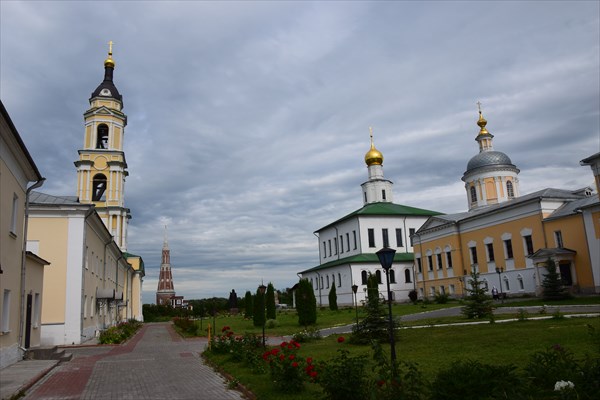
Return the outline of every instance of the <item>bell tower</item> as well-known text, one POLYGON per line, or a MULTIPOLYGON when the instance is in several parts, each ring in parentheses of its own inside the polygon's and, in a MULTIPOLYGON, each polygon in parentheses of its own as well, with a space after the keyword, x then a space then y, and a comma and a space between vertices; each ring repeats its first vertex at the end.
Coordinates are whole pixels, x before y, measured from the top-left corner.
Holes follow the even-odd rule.
POLYGON ((365 160, 368 170, 368 181, 361 184, 363 195, 363 201, 364 205, 376 202, 393 202, 392 182, 384 178, 383 171, 383 156, 381 152, 375 148, 373 138, 373 131, 370 126, 370 149, 365 155, 365 160))
POLYGON ((170 259, 170 250, 168 245, 166 225, 165 228, 165 234, 162 251, 162 257, 158 285, 156 295, 156 305, 166 304, 170 304, 170 299, 176 295, 174 288, 170 259))
POLYGON ((112 57, 112 40, 109 44, 108 58, 104 61, 105 72, 103 82, 93 91, 89 100, 90 107, 84 114, 85 131, 83 149, 79 150, 79 160, 74 163, 77 169, 78 188, 77 193, 80 203, 95 204, 96 210, 122 251, 127 251, 127 228, 130 217, 130 210, 124 205, 124 192, 125 180, 128 174, 123 146, 124 138, 124 130, 127 123, 127 116, 122 112, 123 106, 122 97, 113 82, 113 74, 115 67, 115 63, 112 57))

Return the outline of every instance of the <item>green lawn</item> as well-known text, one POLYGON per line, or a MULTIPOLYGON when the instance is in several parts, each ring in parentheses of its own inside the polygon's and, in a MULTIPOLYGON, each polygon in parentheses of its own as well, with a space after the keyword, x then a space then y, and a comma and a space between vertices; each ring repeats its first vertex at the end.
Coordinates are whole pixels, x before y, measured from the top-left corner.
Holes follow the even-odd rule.
MULTIPOLYGON (((490 324, 440 327, 412 328, 400 329, 396 349, 399 359, 418 363, 420 369, 431 382, 437 371, 448 367, 454 360, 467 359, 496 364, 512 364, 520 368, 524 367, 532 354, 558 344, 574 353, 578 358, 582 358, 587 354, 600 358, 600 347, 598 340, 600 333, 600 318, 566 318, 542 320, 532 320, 490 324), (590 326, 596 331, 595 338, 589 334, 590 326)), ((254 374, 241 363, 231 362, 229 356, 206 353, 207 357, 222 368, 255 394, 258 399, 280 399, 282 394, 273 391, 268 374, 254 374)), ((302 357, 312 357, 316 360, 328 360, 335 356, 338 349, 348 349, 352 355, 363 355, 370 361, 372 351, 369 346, 349 345, 348 341, 337 343, 337 335, 309 343, 303 343, 298 355, 302 357)), ((320 390, 315 384, 308 384, 305 392, 293 395, 285 394, 286 399, 309 399, 321 397, 320 390)), ((389 355, 389 346, 385 346, 385 351, 389 355)))

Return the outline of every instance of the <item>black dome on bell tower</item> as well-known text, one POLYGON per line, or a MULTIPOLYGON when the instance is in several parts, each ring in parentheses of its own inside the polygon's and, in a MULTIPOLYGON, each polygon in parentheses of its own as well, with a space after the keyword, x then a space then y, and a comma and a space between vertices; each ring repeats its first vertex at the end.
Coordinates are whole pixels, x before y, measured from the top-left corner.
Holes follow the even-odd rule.
POLYGON ((91 95, 91 99, 97 97, 112 98, 117 100, 122 103, 122 96, 114 84, 113 79, 113 74, 115 66, 115 62, 112 58, 112 47, 109 52, 108 57, 104 62, 105 70, 105 74, 103 82, 93 91, 91 95))

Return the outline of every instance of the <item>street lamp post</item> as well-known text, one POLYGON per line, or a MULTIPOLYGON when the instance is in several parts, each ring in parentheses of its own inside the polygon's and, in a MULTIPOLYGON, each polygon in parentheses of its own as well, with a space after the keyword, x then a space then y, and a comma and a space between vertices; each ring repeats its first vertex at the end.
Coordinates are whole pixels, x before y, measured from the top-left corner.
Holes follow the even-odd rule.
POLYGON ((501 273, 503 272, 503 268, 501 267, 496 267, 495 269, 498 274, 499 278, 500 294, 500 298, 503 305, 503 292, 501 278, 501 273))
POLYGON ((389 324, 389 337, 391 349, 391 357, 392 365, 395 372, 396 356, 395 348, 394 329, 392 317, 392 308, 391 304, 392 302, 390 286, 389 273, 390 268, 391 268, 396 250, 386 247, 385 247, 376 252, 379 259, 380 263, 385 271, 386 275, 387 288, 388 294, 388 302, 389 324))
POLYGON ((357 298, 357 293, 358 285, 354 284, 353 286, 352 284, 352 289, 354 296, 355 307, 356 315, 356 324, 358 330, 358 317, 357 298))
POLYGON ((263 314, 262 329, 262 337, 263 347, 266 347, 265 334, 265 324, 266 320, 265 309, 265 301, 264 297, 266 289, 265 285, 261 283, 261 284, 258 288, 260 294, 262 298, 263 305, 262 310, 263 314))

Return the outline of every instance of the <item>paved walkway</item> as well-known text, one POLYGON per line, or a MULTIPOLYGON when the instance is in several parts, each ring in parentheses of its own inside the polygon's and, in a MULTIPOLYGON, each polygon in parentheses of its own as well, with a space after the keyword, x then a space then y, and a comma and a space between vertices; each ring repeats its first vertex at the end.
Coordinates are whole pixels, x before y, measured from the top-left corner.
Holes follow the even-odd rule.
POLYGON ((227 389, 227 381, 208 367, 199 356, 206 344, 206 339, 182 340, 168 323, 145 324, 133 339, 121 346, 100 346, 69 349, 75 355, 72 361, 58 366, 27 392, 24 400, 49 399, 130 399, 134 400, 151 399, 205 399, 209 400, 232 399, 243 399, 241 392, 227 389))

